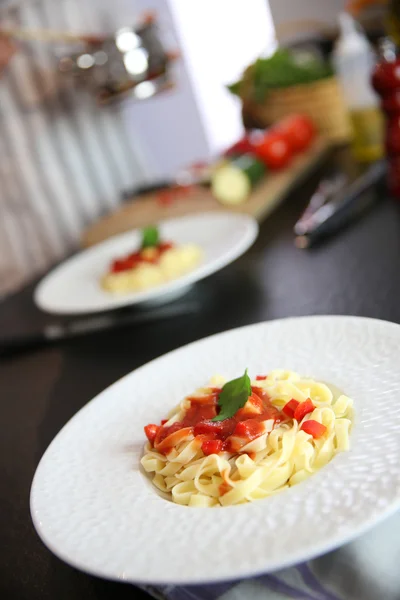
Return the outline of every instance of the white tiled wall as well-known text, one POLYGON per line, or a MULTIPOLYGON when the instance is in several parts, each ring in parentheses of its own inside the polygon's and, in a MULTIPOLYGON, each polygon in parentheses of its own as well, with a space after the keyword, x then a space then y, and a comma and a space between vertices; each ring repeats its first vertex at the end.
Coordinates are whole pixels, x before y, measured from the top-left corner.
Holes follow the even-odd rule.
MULTIPOLYGON (((21 47, 2 75, 0 83, 0 294, 11 291, 60 259, 78 243, 83 228, 118 204, 123 190, 143 180, 143 164, 137 138, 127 139, 118 109, 99 108, 89 95, 62 84, 57 77, 57 60, 54 47, 38 42, 32 42, 21 47)), ((2 23, 31 28, 71 29, 77 31, 97 31, 119 25, 117 21, 113 25, 111 13, 107 20, 101 6, 106 6, 105 0, 28 0, 14 3, 1 14, 2 23)))

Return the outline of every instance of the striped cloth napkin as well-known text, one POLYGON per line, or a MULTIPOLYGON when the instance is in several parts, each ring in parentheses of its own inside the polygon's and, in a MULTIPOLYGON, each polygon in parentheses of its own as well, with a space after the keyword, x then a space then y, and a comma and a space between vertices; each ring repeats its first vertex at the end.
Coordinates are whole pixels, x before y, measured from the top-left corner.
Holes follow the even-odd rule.
POLYGON ((145 586, 144 589, 157 600, 249 600, 282 600, 287 599, 312 600, 400 600, 400 511, 366 534, 335 551, 309 562, 271 574, 247 580, 200 586, 167 586, 161 587, 145 586))

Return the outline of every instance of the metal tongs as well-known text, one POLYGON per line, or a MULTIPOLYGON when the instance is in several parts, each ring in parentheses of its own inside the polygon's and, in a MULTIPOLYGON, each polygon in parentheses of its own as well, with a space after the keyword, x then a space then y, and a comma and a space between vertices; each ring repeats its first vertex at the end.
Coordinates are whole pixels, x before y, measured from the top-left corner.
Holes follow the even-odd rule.
POLYGON ((345 225, 376 201, 377 194, 366 194, 372 187, 381 181, 387 170, 386 160, 381 160, 369 166, 367 170, 359 176, 352 179, 342 172, 322 181, 313 195, 306 209, 294 227, 295 239, 296 246, 300 248, 307 248, 330 235, 345 225))

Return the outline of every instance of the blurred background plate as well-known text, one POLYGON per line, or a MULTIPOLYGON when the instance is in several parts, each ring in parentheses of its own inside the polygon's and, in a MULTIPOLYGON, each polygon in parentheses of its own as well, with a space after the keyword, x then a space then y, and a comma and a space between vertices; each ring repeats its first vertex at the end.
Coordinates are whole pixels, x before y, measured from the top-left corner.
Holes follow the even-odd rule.
POLYGON ((257 222, 251 217, 246 215, 223 213, 205 213, 163 221, 159 224, 161 238, 179 244, 193 243, 200 246, 204 253, 204 259, 194 270, 179 278, 145 291, 116 295, 104 291, 100 286, 100 278, 108 270, 110 262, 120 256, 133 251, 139 246, 141 238, 141 230, 134 230, 114 237, 85 251, 80 253, 63 263, 44 278, 37 288, 34 296, 37 306, 46 312, 60 314, 79 314, 104 311, 124 306, 147 302, 157 303, 170 301, 185 293, 190 285, 221 269, 242 255, 253 244, 258 232, 257 222))

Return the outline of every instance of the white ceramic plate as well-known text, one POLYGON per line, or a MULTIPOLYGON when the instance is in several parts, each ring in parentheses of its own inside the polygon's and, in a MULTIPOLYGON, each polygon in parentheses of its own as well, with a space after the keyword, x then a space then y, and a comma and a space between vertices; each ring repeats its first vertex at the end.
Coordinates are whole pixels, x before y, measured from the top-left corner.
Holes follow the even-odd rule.
POLYGON ((400 326, 381 321, 349 317, 310 317, 275 321, 241 328, 198 341, 155 360, 128 375, 106 390, 79 412, 56 437, 41 460, 31 489, 31 512, 35 526, 44 543, 63 560, 82 570, 108 578, 157 584, 201 583, 241 578, 274 570, 309 559, 351 540, 397 509, 400 503, 400 372, 399 368, 400 326), (332 462, 308 480, 280 494, 250 504, 221 508, 191 508, 174 504, 160 497, 138 467, 144 444, 143 425, 160 420, 181 398, 206 382, 216 372, 232 378, 242 372, 248 366, 251 375, 283 367, 335 385, 355 400, 355 423, 351 438, 352 450, 334 457, 332 462))
POLYGON ((204 260, 193 271, 177 279, 145 291, 118 295, 114 295, 102 290, 99 281, 113 259, 133 251, 139 246, 141 238, 140 230, 135 230, 116 236, 78 254, 57 267, 44 278, 35 290, 34 299, 39 308, 50 313, 61 314, 74 314, 98 312, 128 305, 146 302, 167 302, 185 293, 190 285, 221 269, 241 256, 252 244, 257 237, 258 225, 251 216, 225 213, 205 213, 163 221, 159 224, 161 236, 178 244, 193 243, 199 245, 204 251, 204 260))

